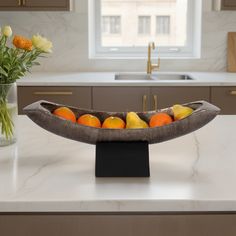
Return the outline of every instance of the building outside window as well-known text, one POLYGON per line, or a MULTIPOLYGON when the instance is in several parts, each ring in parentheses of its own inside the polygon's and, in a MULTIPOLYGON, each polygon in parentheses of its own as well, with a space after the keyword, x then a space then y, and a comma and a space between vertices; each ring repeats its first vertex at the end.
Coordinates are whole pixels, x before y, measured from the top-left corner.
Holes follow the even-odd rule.
POLYGON ((121 32, 121 17, 119 16, 102 16, 102 33, 105 34, 120 34, 121 32))
POLYGON ((161 35, 169 35, 170 33, 170 16, 156 16, 156 34, 161 35))
POLYGON ((138 34, 145 35, 149 35, 151 32, 151 17, 149 16, 138 16, 138 34))

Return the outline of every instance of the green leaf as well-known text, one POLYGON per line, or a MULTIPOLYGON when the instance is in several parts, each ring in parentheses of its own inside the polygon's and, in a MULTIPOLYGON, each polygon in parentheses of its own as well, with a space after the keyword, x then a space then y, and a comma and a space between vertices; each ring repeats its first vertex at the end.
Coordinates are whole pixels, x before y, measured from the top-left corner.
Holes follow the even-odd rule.
POLYGON ((0 74, 1 74, 7 77, 8 75, 5 70, 1 67, 0 68, 0 74))

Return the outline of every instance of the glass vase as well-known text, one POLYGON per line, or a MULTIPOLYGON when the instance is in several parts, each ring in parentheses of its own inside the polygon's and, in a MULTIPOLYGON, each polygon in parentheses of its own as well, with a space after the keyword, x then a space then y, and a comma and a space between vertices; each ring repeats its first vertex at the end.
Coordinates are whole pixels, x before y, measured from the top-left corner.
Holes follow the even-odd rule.
POLYGON ((16 83, 11 83, 13 84, 0 84, 0 147, 10 145, 16 142, 17 138, 16 137, 16 129, 17 109, 17 88, 16 83))

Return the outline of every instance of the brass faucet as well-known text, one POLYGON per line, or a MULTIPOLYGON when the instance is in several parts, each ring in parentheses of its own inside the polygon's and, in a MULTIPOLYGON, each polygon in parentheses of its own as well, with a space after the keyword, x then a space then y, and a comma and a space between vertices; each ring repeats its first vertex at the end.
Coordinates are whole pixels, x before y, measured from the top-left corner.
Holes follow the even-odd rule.
POLYGON ((158 58, 158 63, 156 64, 152 64, 151 57, 151 51, 154 50, 155 50, 155 44, 154 42, 150 42, 148 45, 148 54, 147 69, 147 74, 152 74, 152 71, 155 70, 159 70, 160 68, 160 58, 158 58))

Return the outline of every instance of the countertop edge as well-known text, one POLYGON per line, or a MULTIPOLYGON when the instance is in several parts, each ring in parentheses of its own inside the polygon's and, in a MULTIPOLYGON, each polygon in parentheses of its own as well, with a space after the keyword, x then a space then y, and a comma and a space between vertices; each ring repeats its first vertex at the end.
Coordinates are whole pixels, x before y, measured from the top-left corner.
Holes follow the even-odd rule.
POLYGON ((151 201, 135 200, 130 200, 126 201, 120 200, 106 201, 72 201, 68 202, 56 201, 34 202, 14 202, 10 201, 0 202, 0 213, 27 212, 29 213, 46 212, 50 213, 51 212, 86 213, 97 212, 103 213, 108 212, 114 212, 119 213, 126 212, 133 213, 137 212, 154 213, 152 212, 158 213, 183 212, 187 213, 208 212, 236 212, 236 202, 232 200, 218 201, 220 200, 188 200, 190 201, 182 200, 155 200, 151 201))
MULTIPOLYGON (((168 72, 169 74, 185 74, 193 78, 193 80, 173 81, 174 80, 162 81, 135 81, 129 80, 123 81, 115 80, 115 76, 116 72, 92 72, 70 73, 40 73, 38 72, 17 81, 17 86, 138 86, 136 87, 143 86, 236 86, 236 73, 218 72, 168 72)), ((162 74, 167 72, 159 72, 162 74)), ((140 71, 136 73, 141 73, 140 71)))

